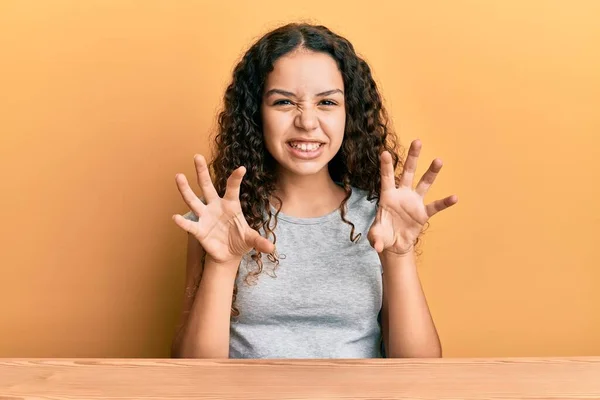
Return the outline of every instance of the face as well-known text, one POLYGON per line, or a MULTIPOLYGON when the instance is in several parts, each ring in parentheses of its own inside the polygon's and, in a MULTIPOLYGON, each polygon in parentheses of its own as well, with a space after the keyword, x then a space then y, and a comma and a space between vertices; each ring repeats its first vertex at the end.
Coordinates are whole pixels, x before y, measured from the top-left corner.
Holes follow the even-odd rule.
POLYGON ((343 78, 334 59, 326 54, 300 50, 279 58, 274 65, 274 70, 267 76, 261 109, 263 124, 263 130, 266 148, 278 163, 278 168, 287 175, 310 175, 327 172, 326 166, 340 149, 344 135, 346 115, 345 111, 343 78))

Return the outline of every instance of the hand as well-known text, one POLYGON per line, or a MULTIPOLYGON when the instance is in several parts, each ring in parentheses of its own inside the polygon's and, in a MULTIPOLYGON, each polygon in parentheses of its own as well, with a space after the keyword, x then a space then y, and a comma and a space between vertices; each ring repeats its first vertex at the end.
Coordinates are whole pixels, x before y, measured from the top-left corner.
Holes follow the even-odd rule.
POLYGON ((198 222, 191 221, 180 215, 173 215, 174 222, 184 230, 195 236, 207 254, 214 261, 218 263, 225 263, 238 260, 253 248, 260 252, 267 253, 274 251, 274 245, 249 226, 243 214, 239 199, 241 182, 246 171, 244 167, 240 167, 232 172, 228 180, 225 194, 223 198, 219 197, 211 180, 207 164, 203 156, 197 154, 194 158, 198 182, 204 196, 206 204, 197 197, 190 187, 185 176, 181 174, 176 175, 177 186, 185 202, 199 218, 198 222))
POLYGON ((411 144, 398 187, 396 187, 394 170, 391 155, 386 151, 381 154, 381 191, 376 218, 367 236, 371 245, 379 253, 386 252, 404 255, 411 251, 426 222, 435 214, 457 203, 458 198, 454 195, 424 205, 424 198, 442 167, 442 160, 434 159, 429 168, 422 177, 413 191, 412 187, 421 145, 420 140, 415 140, 411 144))

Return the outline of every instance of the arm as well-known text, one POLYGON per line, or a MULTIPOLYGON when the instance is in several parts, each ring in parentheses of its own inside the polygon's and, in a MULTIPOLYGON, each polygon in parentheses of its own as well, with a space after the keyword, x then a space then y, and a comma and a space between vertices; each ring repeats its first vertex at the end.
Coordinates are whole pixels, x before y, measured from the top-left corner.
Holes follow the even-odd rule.
POLYGON ((176 181, 178 189, 195 218, 186 218, 178 214, 173 215, 174 222, 188 233, 188 246, 186 284, 187 289, 181 325, 174 339, 171 352, 173 357, 198 358, 229 358, 229 337, 233 290, 239 265, 243 256, 253 249, 267 254, 274 251, 274 244, 250 227, 245 219, 239 199, 241 182, 246 171, 245 167, 241 166, 234 170, 227 180, 227 186, 223 197, 219 196, 211 180, 206 160, 200 155, 194 155, 199 184, 206 200, 201 200, 191 189, 184 174, 176 174, 176 181))
POLYGON ((404 255, 391 254, 384 252, 379 254, 383 267, 383 294, 382 325, 385 348, 387 357, 392 358, 402 357, 413 358, 442 357, 441 344, 424 295, 418 275, 415 259, 414 249, 404 255))
POLYGON ((414 190, 412 186, 421 146, 419 139, 412 142, 399 179, 395 177, 393 160, 389 152, 385 150, 381 155, 381 191, 375 219, 367 235, 371 244, 379 255, 383 270, 383 284, 382 327, 386 352, 389 357, 441 357, 442 353, 440 341, 421 286, 416 265, 414 246, 426 223, 434 215, 457 203, 458 197, 453 195, 425 204, 424 198, 442 167, 441 159, 434 159, 414 190))
POLYGON ((207 255, 205 265, 201 265, 204 251, 194 235, 188 234, 188 244, 186 274, 186 286, 181 323, 172 344, 171 353, 172 357, 181 358, 228 358, 229 352, 229 334, 230 318, 233 290, 237 267, 233 262, 223 265, 216 263, 207 255))

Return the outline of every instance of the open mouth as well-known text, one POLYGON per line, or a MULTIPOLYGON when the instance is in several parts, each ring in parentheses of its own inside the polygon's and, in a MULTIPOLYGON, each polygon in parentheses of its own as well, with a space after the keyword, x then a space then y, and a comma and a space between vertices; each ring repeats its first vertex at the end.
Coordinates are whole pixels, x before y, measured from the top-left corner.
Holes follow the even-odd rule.
POLYGON ((325 143, 315 142, 307 142, 295 141, 291 141, 287 143, 291 148, 297 151, 308 153, 314 152, 320 149, 324 144, 325 143))

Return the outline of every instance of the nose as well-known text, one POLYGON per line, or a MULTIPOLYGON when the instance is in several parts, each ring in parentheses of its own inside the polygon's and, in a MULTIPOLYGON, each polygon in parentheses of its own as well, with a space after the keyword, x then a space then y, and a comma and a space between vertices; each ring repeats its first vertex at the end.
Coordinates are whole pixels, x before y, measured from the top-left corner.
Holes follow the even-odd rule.
POLYGON ((315 130, 319 124, 317 115, 316 111, 311 108, 304 108, 300 110, 299 109, 295 119, 295 124, 297 128, 308 131, 315 130))

